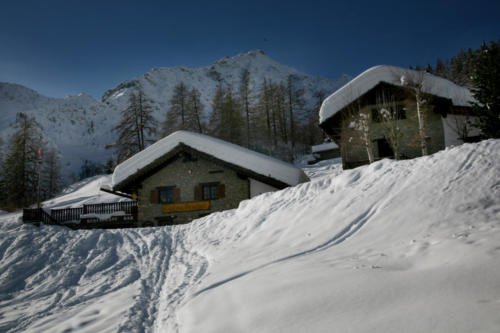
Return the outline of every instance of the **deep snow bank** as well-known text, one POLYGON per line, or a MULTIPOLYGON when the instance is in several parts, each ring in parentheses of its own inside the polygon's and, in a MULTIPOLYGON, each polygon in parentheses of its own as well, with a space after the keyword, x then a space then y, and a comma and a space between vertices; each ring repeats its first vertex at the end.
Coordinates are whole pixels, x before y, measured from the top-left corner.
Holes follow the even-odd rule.
POLYGON ((19 223, 19 215, 9 214, 0 216, 0 331, 58 331, 234 332, 273 331, 408 332, 497 332, 500 322, 497 315, 500 309, 500 140, 468 144, 419 159, 398 162, 386 160, 338 174, 338 166, 322 165, 305 170, 310 177, 317 176, 311 182, 242 202, 238 209, 214 214, 184 226, 128 230, 98 231, 72 231, 57 227, 33 227, 19 223))
POLYGON ((187 238, 211 263, 201 284, 191 291, 179 313, 182 332, 258 331, 371 332, 496 332, 500 326, 500 266, 500 140, 462 146, 419 159, 398 162, 386 160, 345 172, 337 177, 325 176, 285 191, 264 195, 244 203, 237 210, 210 216, 192 225, 187 238))

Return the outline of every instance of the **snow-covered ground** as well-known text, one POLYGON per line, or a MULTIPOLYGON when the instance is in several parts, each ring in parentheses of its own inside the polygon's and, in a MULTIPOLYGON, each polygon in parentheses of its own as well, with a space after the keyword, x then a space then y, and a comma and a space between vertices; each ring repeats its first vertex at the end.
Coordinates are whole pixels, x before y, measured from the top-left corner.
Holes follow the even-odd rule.
POLYGON ((475 144, 468 144, 421 158, 398 162, 385 160, 342 173, 337 160, 304 169, 313 181, 277 192, 264 194, 241 203, 238 209, 213 214, 182 226, 119 230, 90 230, 72 231, 62 227, 21 225, 19 213, 0 216, 0 331, 17 332, 264 332, 498 332, 500 323, 500 140, 490 140, 475 144))

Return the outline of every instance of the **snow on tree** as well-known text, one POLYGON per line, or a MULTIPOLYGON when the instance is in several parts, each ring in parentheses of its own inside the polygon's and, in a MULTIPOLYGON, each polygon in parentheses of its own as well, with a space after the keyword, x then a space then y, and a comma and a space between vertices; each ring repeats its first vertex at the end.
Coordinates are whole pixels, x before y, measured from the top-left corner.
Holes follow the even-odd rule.
POLYGON ((403 135, 400 126, 400 119, 403 119, 404 109, 397 104, 394 95, 383 91, 376 95, 376 105, 380 118, 380 122, 384 130, 384 135, 392 149, 394 153, 394 158, 398 160, 400 157, 399 153, 400 149, 400 139, 403 135))
POLYGON ((416 106, 417 110, 417 116, 419 128, 419 137, 422 155, 428 155, 427 138, 427 118, 425 105, 427 101, 425 97, 426 93, 423 84, 425 75, 425 71, 409 71, 400 77, 401 84, 402 86, 410 88, 415 99, 416 106))
POLYGON ((366 151, 368 157, 369 163, 373 163, 374 161, 373 145, 371 139, 372 126, 372 122, 371 115, 367 112, 362 110, 361 106, 359 102, 351 106, 350 114, 347 118, 348 125, 346 122, 348 127, 355 130, 359 135, 366 151))

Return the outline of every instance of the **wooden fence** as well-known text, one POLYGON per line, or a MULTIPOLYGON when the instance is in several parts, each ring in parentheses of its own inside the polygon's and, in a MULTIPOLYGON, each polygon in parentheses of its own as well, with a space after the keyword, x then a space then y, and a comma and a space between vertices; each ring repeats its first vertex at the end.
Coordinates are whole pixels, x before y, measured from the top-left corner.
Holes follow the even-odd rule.
POLYGON ((125 201, 123 202, 107 203, 84 205, 82 206, 84 207, 59 209, 51 209, 49 215, 43 208, 27 209, 23 209, 23 222, 42 222, 45 224, 66 224, 70 222, 80 222, 82 214, 111 214, 122 211, 127 215, 131 217, 133 221, 137 221, 137 214, 138 210, 136 201, 125 201))

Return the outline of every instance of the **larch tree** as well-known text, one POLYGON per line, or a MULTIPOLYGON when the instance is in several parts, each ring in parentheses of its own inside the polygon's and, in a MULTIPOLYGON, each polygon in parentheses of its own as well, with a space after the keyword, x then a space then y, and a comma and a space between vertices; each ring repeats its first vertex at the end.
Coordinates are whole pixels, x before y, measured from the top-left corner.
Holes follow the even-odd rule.
POLYGON ((167 112, 165 120, 163 124, 163 135, 165 136, 170 134, 178 130, 183 130, 188 128, 188 104, 190 92, 185 83, 181 81, 179 84, 174 87, 174 91, 169 103, 170 106, 167 112))
POLYGON ((240 101, 243 112, 245 119, 245 135, 246 139, 245 143, 247 148, 250 147, 251 141, 251 117, 252 119, 251 110, 251 98, 250 93, 251 95, 250 84, 250 73, 248 69, 244 69, 241 75, 241 79, 240 83, 239 92, 240 101))
POLYGON ((141 88, 137 93, 132 92, 129 99, 129 106, 121 112, 122 118, 120 122, 114 129, 118 134, 118 138, 115 144, 110 145, 116 147, 117 157, 118 163, 124 160, 138 152, 146 148, 147 145, 154 141, 150 138, 156 133, 156 127, 157 123, 152 114, 153 110, 148 100, 146 98, 141 88))
POLYGON ((208 123, 209 129, 209 134, 213 136, 218 137, 218 133, 222 133, 224 125, 223 123, 224 119, 223 115, 225 90, 223 85, 221 81, 219 81, 216 89, 212 103, 212 113, 210 114, 209 125, 208 123))
POLYGON ((257 107, 259 111, 260 117, 263 121, 264 125, 263 125, 266 138, 269 145, 272 141, 272 127, 271 123, 272 97, 272 83, 265 78, 264 79, 263 83, 259 92, 259 97, 257 107))
POLYGON ((296 84, 296 76, 290 74, 287 79, 287 98, 289 118, 290 131, 291 153, 291 160, 293 161, 295 159, 296 133, 297 121, 298 115, 302 110, 305 104, 304 97, 303 99, 304 89, 297 89, 296 84))
POLYGON ((42 197, 45 199, 51 198, 57 194, 61 189, 63 184, 62 180, 60 159, 55 149, 51 148, 46 151, 43 155, 43 159, 42 176, 40 180, 41 184, 42 197))
POLYGON ((204 112, 203 114, 204 106, 201 102, 201 95, 199 91, 194 86, 189 93, 187 103, 186 122, 187 128, 185 129, 196 131, 203 134, 204 112))
POLYGON ((3 166, 4 184, 7 206, 11 208, 23 207, 35 203, 37 200, 39 185, 39 179, 41 164, 40 154, 43 149, 43 136, 38 126, 33 118, 21 113, 18 117, 16 124, 14 125, 15 131, 10 138, 3 166))

